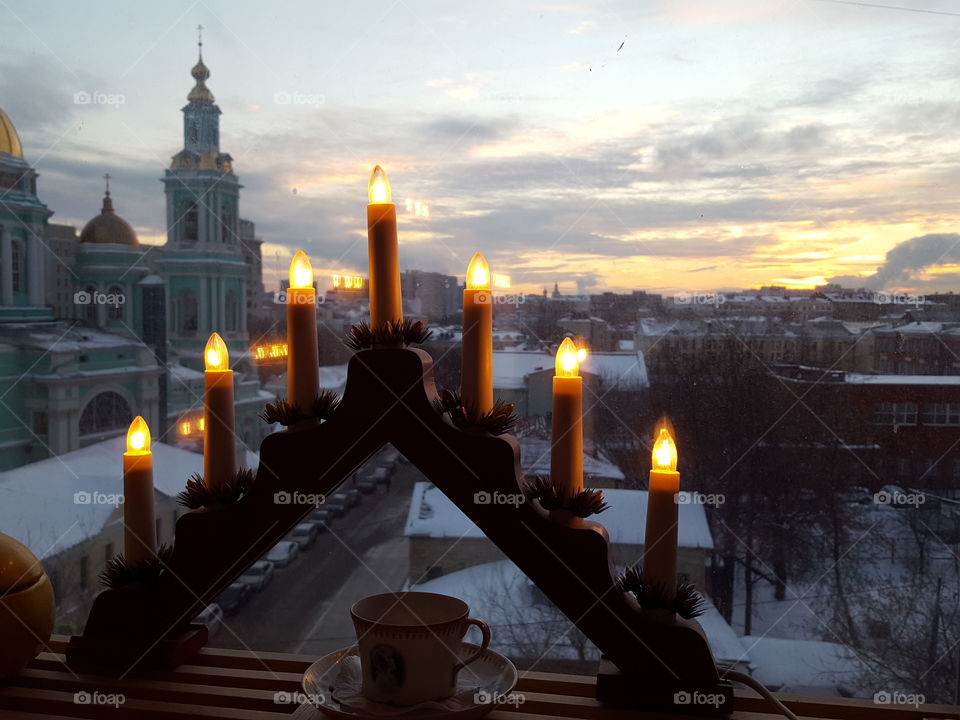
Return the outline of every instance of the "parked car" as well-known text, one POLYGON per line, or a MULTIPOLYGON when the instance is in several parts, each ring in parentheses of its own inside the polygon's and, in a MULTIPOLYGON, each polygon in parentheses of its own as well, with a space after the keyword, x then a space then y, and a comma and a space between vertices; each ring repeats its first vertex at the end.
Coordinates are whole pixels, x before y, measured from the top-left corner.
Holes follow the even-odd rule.
POLYGON ((272 562, 261 560, 253 563, 237 581, 246 584, 255 592, 261 591, 273 578, 274 567, 272 562))
POLYGON ((348 507, 346 494, 338 493, 326 498, 325 507, 335 518, 342 518, 346 514, 348 507))
POLYGON ((377 485, 376 481, 371 477, 366 477, 356 482, 356 489, 363 494, 371 494, 376 489, 377 485))
POLYGON ((217 598, 216 604, 220 606, 225 616, 230 616, 236 613, 247 601, 252 591, 247 584, 236 582, 226 588, 217 598))
POLYGON ((315 524, 307 522, 296 525, 287 536, 287 539, 296 543, 301 551, 309 549, 315 542, 319 533, 315 524))
POLYGON ((374 469, 369 478, 379 485, 384 485, 388 484, 391 474, 389 468, 380 466, 374 469))
POLYGON ((360 492, 357 488, 353 488, 346 491, 347 498, 348 508, 352 508, 357 506, 362 502, 362 497, 360 492))
POLYGON ((286 567, 295 560, 299 552, 299 547, 298 543, 291 541, 284 540, 277 543, 263 558, 272 563, 275 567, 282 568, 286 567))
POLYGON ((222 625, 224 614, 222 608, 216 603, 212 603, 204 608, 194 619, 194 623, 206 625, 209 637, 213 637, 218 632, 222 625))
POLYGON ((327 509, 319 509, 311 512, 303 521, 314 524, 320 534, 326 532, 332 522, 332 515, 327 509))

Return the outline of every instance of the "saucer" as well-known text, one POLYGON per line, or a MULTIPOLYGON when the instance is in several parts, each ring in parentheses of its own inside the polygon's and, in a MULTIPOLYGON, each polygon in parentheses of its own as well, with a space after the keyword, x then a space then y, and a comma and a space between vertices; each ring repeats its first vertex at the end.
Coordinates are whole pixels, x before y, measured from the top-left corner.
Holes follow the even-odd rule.
MULTIPOLYGON (((421 703, 413 706, 399 706, 374 702, 364 699, 350 700, 357 695, 354 685, 347 686, 341 673, 346 669, 359 671, 359 648, 355 645, 331 653, 314 662, 304 673, 302 684, 308 702, 300 707, 313 706, 315 710, 337 720, 383 720, 387 718, 435 718, 439 720, 470 720, 481 716, 496 708, 511 709, 511 692, 518 681, 518 673, 512 662, 500 654, 488 649, 458 674, 458 693, 451 698, 421 703), (344 701, 338 700, 338 694, 344 701)), ((478 646, 468 643, 461 643, 461 656, 466 657, 478 650, 478 646)))

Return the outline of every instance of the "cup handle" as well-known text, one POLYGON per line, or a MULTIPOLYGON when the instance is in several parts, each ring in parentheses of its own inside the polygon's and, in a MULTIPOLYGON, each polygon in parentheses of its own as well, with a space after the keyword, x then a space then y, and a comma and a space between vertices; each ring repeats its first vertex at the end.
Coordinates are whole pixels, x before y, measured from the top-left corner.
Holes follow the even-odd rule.
POLYGON ((453 670, 453 680, 455 685, 458 673, 468 665, 478 659, 488 647, 491 637, 489 626, 484 621, 474 618, 467 618, 465 622, 469 625, 474 625, 479 628, 482 634, 482 641, 478 650, 470 656, 454 665, 453 670))

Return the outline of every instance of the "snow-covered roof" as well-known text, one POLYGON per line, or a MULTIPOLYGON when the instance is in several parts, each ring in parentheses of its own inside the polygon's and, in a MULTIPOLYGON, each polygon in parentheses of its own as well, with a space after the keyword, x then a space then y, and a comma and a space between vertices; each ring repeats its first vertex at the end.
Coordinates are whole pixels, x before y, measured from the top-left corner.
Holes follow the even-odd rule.
POLYGON ((939 376, 935 375, 901 375, 891 374, 875 375, 846 372, 845 381, 851 384, 876 385, 960 385, 960 376, 954 375, 939 376))
MULTIPOLYGON (((528 437, 517 438, 521 446, 521 459, 523 472, 528 476, 537 475, 545 476, 550 474, 551 451, 550 441, 544 439, 528 437)), ((624 480, 625 476, 618 466, 611 461, 602 451, 598 451, 598 456, 594 457, 585 453, 583 457, 583 468, 585 484, 589 487, 591 479, 624 480)))
MULTIPOLYGON (((77 450, 0 473, 0 530, 24 543, 38 557, 55 554, 99 533, 117 507, 109 504, 75 502, 75 493, 118 495, 123 492, 122 471, 122 456, 126 441, 125 434, 77 450)), ((155 488, 167 496, 174 496, 184 489, 187 480, 193 473, 202 472, 203 455, 155 441, 152 445, 155 488)))
POLYGON ((11 346, 34 347, 53 352, 72 352, 123 347, 140 347, 141 343, 133 337, 77 325, 72 325, 64 320, 55 322, 17 323, 3 323, 0 327, 0 339, 11 346))
POLYGON ((753 676, 764 685, 774 690, 822 695, 842 684, 852 686, 863 669, 853 650, 841 644, 822 641, 750 636, 745 636, 740 639, 750 657, 751 663, 754 668, 753 676))
MULTIPOLYGON (((440 593, 458 597, 468 604, 472 615, 484 619, 491 627, 491 648, 508 656, 529 658, 541 655, 551 659, 599 659, 599 652, 589 641, 583 649, 572 643, 572 633, 566 632, 571 624, 509 559, 472 566, 414 586, 417 591, 440 593)), ((707 601, 705 613, 697 619, 703 628, 716 660, 722 663, 748 663, 747 655, 739 639, 712 604, 707 601)))
MULTIPOLYGON (((637 352, 590 352, 580 367, 581 372, 599 375, 608 385, 624 387, 645 387, 649 385, 643 353, 637 352)), ((505 350, 493 352, 494 387, 498 389, 519 389, 524 387, 526 377, 532 372, 555 369, 555 355, 541 351, 526 351, 505 350)))
POLYGON ((618 342, 618 347, 621 352, 633 352, 635 349, 635 341, 631 339, 620 339, 618 342))
MULTIPOLYGON (((485 535, 438 487, 421 480, 414 485, 405 530, 407 536, 438 538, 479 538, 485 535)), ((612 489, 604 488, 603 493, 609 509, 591 519, 597 521, 607 529, 612 544, 643 545, 644 539, 648 491, 625 489, 612 489)), ((678 519, 678 547, 711 549, 714 547, 703 504, 680 503, 678 519)))
POLYGON ((171 377, 181 381, 194 380, 204 380, 204 372, 199 370, 176 363, 168 366, 171 377))
POLYGON ((322 389, 329 390, 333 390, 339 392, 343 390, 345 386, 347 375, 347 364, 332 366, 320 366, 320 385, 322 389))

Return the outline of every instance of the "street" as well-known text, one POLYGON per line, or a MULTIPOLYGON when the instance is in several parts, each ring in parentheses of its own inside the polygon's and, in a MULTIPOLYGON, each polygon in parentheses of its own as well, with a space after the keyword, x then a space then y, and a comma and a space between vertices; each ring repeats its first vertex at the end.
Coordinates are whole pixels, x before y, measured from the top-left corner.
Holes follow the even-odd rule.
MULTIPOLYGON (((224 624, 210 641, 211 647, 311 654, 319 656, 353 643, 355 637, 349 611, 353 603, 368 595, 401 589, 408 574, 408 550, 403 531, 413 484, 423 476, 411 465, 400 461, 391 480, 389 490, 379 486, 372 494, 363 495, 360 505, 347 511, 346 515, 333 521, 328 531, 320 535, 316 543, 285 568, 275 568, 272 582, 248 601, 237 613, 225 619, 224 624)), ((338 491, 349 489, 353 485, 346 483, 338 491)))

